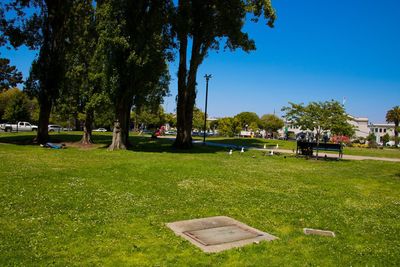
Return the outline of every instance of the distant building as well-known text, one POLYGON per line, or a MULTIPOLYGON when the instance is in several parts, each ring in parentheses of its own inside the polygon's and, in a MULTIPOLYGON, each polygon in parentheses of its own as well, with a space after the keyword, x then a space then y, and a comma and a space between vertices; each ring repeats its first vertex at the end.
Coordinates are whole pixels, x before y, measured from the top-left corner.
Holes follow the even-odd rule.
POLYGON ((284 137, 285 135, 285 133, 292 133, 296 136, 299 133, 304 131, 302 130, 301 130, 299 126, 296 126, 291 123, 293 122, 288 121, 284 121, 284 127, 278 131, 279 136, 284 137))
POLYGON ((371 123, 369 126, 370 131, 372 134, 373 132, 376 137, 376 141, 379 143, 383 142, 383 137, 386 133, 387 134, 391 137, 395 136, 394 135, 394 131, 395 125, 393 124, 375 124, 371 123))
POLYGON ((221 118, 215 117, 207 117, 207 121, 211 121, 210 122, 219 120, 221 118))
POLYGON ((370 131, 368 123, 369 121, 369 119, 365 117, 354 117, 350 115, 349 116, 353 119, 349 121, 348 122, 355 127, 355 137, 360 138, 360 137, 365 138, 369 135, 370 131))

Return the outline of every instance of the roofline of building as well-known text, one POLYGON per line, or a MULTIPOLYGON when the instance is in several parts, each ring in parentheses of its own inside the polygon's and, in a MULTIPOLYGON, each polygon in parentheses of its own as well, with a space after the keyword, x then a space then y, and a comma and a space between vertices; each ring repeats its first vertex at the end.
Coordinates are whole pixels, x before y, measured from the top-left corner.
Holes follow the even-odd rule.
POLYGON ((392 127, 396 126, 394 124, 380 123, 371 123, 367 126, 370 127, 392 127))

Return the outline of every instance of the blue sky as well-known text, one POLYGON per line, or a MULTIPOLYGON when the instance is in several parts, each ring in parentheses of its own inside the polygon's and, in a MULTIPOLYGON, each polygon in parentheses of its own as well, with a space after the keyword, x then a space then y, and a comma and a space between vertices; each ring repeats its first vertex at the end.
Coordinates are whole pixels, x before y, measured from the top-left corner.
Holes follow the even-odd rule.
MULTIPOLYGON (((243 111, 254 111, 260 115, 275 112, 280 115, 280 109, 290 101, 297 102, 321 101, 335 99, 341 101, 346 96, 346 109, 351 115, 367 117, 373 122, 384 122, 386 111, 396 105, 400 105, 400 17, 397 12, 400 8, 400 0, 383 0, 379 1, 367 0, 273 0, 273 4, 277 11, 278 18, 273 30, 261 23, 255 24, 250 22, 246 24, 246 30, 256 42, 257 50, 248 54, 239 50, 235 52, 211 52, 200 67, 198 75, 198 92, 197 105, 204 110, 205 84, 204 74, 209 73, 213 75, 209 85, 209 101, 208 108, 210 116, 231 116, 243 111)), ((1 55, 9 58, 26 76, 35 53, 22 48, 15 52, 1 48, 1 55)), ((177 62, 171 64, 171 97, 165 99, 165 108, 170 112, 174 110, 177 84, 176 74, 177 62)))

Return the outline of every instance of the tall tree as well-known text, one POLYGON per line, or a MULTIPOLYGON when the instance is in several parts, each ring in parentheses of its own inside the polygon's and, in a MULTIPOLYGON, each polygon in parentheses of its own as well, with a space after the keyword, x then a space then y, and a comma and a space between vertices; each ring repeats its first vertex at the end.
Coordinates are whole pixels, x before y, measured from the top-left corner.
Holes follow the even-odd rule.
POLYGON ((210 49, 219 49, 220 43, 225 40, 224 48, 232 50, 240 48, 246 51, 255 50, 255 42, 249 38, 248 34, 242 31, 247 13, 252 13, 254 22, 261 16, 268 20, 267 24, 272 28, 275 17, 275 12, 271 5, 271 0, 233 0, 228 2, 219 0, 179 0, 177 4, 173 26, 176 33, 179 56, 178 81, 177 114, 177 136, 173 146, 184 149, 192 147, 192 136, 191 136, 193 117, 193 109, 195 104, 197 72, 200 65, 203 61, 210 49), (190 46, 190 60, 188 57, 188 49, 190 46))
MULTIPOLYGON (((254 112, 241 112, 234 117, 238 119, 242 128, 248 130, 252 128, 252 127, 257 129, 260 124, 260 119, 258 115, 254 112)), ((251 129, 254 130, 256 129, 251 129)))
POLYGON ((399 131, 400 113, 400 106, 396 106, 391 109, 392 110, 387 111, 386 116, 386 120, 389 124, 391 122, 395 124, 394 130, 395 136, 395 144, 396 148, 399 142, 399 136, 398 138, 399 131))
MULTIPOLYGON (((292 122, 294 126, 299 126, 301 130, 309 130, 314 132, 316 141, 318 147, 323 134, 329 131, 334 134, 350 134, 354 133, 354 129, 348 122, 352 118, 347 115, 343 106, 338 101, 330 100, 332 101, 318 102, 310 102, 306 107, 302 104, 289 103, 291 107, 286 107, 282 108, 282 111, 286 112, 285 116, 288 121, 292 122)), ((317 157, 318 155, 318 149, 317 151, 317 157)))
POLYGON ((17 70, 15 66, 10 66, 10 60, 5 58, 0 58, 0 92, 10 89, 11 87, 15 87, 17 84, 22 83, 22 73, 17 70))
POLYGON ((93 54, 97 41, 97 34, 95 30, 95 9, 91 0, 83 0, 77 2, 72 8, 71 13, 73 18, 68 21, 69 29, 75 33, 70 35, 69 44, 66 54, 66 60, 67 64, 65 81, 62 87, 63 98, 58 100, 58 106, 79 118, 82 113, 83 121, 83 135, 80 143, 87 144, 92 144, 92 130, 95 111, 104 104, 108 99, 99 80, 97 71, 101 71, 93 54), (76 104, 71 106, 71 101, 76 104))
POLYGON ((23 92, 16 88, 13 89, 9 91, 13 91, 10 98, 9 97, 7 105, 5 108, 3 118, 6 121, 12 122, 25 121, 29 121, 31 117, 30 116, 30 103, 29 99, 24 92, 23 92))
POLYGON ((273 114, 265 114, 260 118, 262 128, 263 128, 267 131, 272 134, 276 132, 280 129, 284 127, 284 123, 282 119, 281 119, 277 116, 273 114))
POLYGON ((131 109, 133 104, 141 105, 151 95, 157 97, 165 95, 168 90, 169 77, 166 60, 170 34, 168 32, 168 16, 172 1, 164 0, 147 1, 143 0, 133 1, 123 0, 117 1, 103 0, 97 2, 97 29, 99 36, 97 49, 98 61, 103 65, 104 82, 108 90, 115 108, 115 115, 119 130, 113 134, 113 141, 109 148, 110 150, 123 149, 129 146, 129 130, 131 109))
POLYGON ((239 134, 242 129, 239 119, 230 117, 226 117, 218 120, 218 131, 220 135, 224 136, 233 137, 239 134))
POLYGON ((7 20, 3 21, 1 41, 9 42, 12 46, 17 47, 24 44, 33 49, 39 49, 39 54, 35 64, 34 72, 30 72, 36 77, 36 83, 37 95, 40 107, 38 131, 36 141, 40 143, 47 141, 48 137, 48 128, 50 113, 54 102, 59 95, 60 84, 63 82, 65 67, 65 48, 69 40, 67 23, 74 0, 14 0, 7 3, 5 9, 15 12, 17 16, 14 16, 7 20))

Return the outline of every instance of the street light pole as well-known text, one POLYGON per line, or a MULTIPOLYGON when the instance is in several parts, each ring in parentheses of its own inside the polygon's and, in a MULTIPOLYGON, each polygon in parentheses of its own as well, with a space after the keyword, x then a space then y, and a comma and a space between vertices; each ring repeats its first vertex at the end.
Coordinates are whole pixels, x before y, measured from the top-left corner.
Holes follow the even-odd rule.
POLYGON ((212 76, 211 74, 207 75, 207 73, 204 77, 206 80, 206 90, 205 107, 205 115, 204 120, 203 137, 203 145, 205 145, 206 133, 206 127, 207 115, 207 111, 208 95, 208 83, 210 78, 212 78, 212 76))

